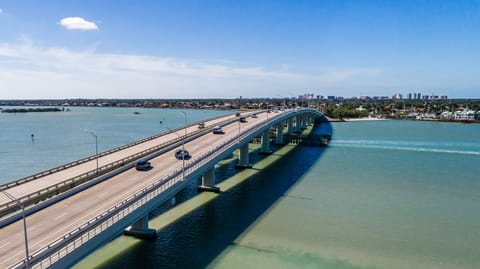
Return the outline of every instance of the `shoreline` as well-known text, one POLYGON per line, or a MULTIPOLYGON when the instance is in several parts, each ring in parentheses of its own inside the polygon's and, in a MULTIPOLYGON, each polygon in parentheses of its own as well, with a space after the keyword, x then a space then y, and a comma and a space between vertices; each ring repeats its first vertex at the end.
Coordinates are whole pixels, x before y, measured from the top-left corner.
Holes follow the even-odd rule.
POLYGON ((382 118, 370 117, 352 118, 343 118, 337 119, 339 118, 334 118, 326 117, 328 120, 328 122, 348 122, 365 121, 377 121, 392 120, 390 119, 382 118))
POLYGON ((461 120, 433 119, 419 119, 397 118, 376 118, 372 117, 354 118, 342 118, 344 119, 328 118, 327 116, 328 122, 348 122, 369 121, 384 121, 393 120, 410 121, 414 121, 435 122, 453 123, 470 124, 479 124, 480 120, 461 120))
POLYGON ((361 121, 378 121, 391 120, 389 119, 384 118, 368 117, 363 117, 361 118, 346 118, 342 119, 346 122, 361 121))

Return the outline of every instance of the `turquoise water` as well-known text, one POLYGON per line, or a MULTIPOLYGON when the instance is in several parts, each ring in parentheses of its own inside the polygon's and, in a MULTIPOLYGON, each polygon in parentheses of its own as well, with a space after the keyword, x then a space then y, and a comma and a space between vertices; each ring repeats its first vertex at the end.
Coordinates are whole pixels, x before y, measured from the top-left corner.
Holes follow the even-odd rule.
MULTIPOLYGON (((333 123, 334 139, 327 148, 300 147, 240 185, 230 190, 161 231, 156 241, 147 241, 101 266, 105 268, 318 268, 352 269, 365 268, 407 269, 414 268, 480 268, 480 143, 480 125, 406 121, 372 121, 363 122, 333 123)), ((81 118, 90 124, 73 123, 69 115, 52 114, 24 115, 30 119, 17 120, 16 115, 0 116, 2 130, 6 121, 17 130, 15 137, 6 139, 3 131, 1 139, 2 150, 12 151, 10 143, 16 141, 24 154, 20 157, 31 164, 40 160, 32 157, 41 155, 44 163, 58 161, 55 156, 70 156, 70 148, 86 156, 91 154, 94 146, 92 137, 77 130, 91 128, 100 133, 103 143, 115 146, 151 135, 162 129, 158 121, 171 112, 176 118, 172 122, 182 124, 184 115, 174 110, 141 110, 142 122, 131 113, 136 109, 94 109, 87 108, 68 113, 90 115, 81 118), (67 132, 76 139, 67 139, 60 135, 52 141, 58 143, 61 139, 64 146, 49 151, 45 143, 46 153, 37 154, 38 146, 48 140, 41 132, 52 135, 67 132), (34 131, 37 140, 32 144, 29 135, 34 131), (37 116, 42 124, 33 123, 37 116), (110 127, 100 128, 106 121, 110 127)), ((220 181, 235 173, 234 160, 217 169, 216 176, 220 181)), ((177 204, 196 194, 196 182, 177 195, 177 204)), ((9 158, 0 155, 2 174, 9 158)), ((194 111, 189 118, 193 121, 197 113, 205 113, 194 111)), ((250 160, 262 158, 254 153, 250 160)), ((205 112, 211 116, 218 112, 205 112)), ((157 214, 166 208, 159 208, 157 214)))
MULTIPOLYGON (((334 139, 328 148, 301 147, 241 185, 223 194, 212 202, 188 215, 181 220, 161 231, 157 241, 144 243, 103 266, 105 268, 129 268, 137 266, 151 268, 161 265, 166 268, 325 268, 345 269, 378 268, 404 269, 417 268, 480 268, 480 183, 478 178, 480 157, 480 125, 403 121, 333 123, 334 139)), ((216 176, 221 180, 229 170, 225 169, 216 176)), ((180 202, 187 197, 188 189, 176 200, 180 202)))
MULTIPOLYGON (((105 151, 137 140, 184 125, 186 116, 179 110, 171 109, 152 109, 144 108, 70 107, 68 112, 16 113, 17 114, 0 113, 0 184, 17 179, 95 154, 95 138, 85 131, 92 131, 97 135, 99 152, 105 151), (31 134, 35 134, 33 140, 31 134), (132 114, 138 112, 142 114, 132 114)), ((187 113, 187 123, 193 122, 233 112, 231 111, 181 110, 187 113)))

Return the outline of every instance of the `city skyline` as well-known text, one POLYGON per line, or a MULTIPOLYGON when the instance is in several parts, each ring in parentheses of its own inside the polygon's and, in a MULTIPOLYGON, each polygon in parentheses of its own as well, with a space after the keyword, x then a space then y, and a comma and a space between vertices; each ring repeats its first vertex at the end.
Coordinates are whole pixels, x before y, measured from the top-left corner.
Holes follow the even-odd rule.
POLYGON ((0 2, 0 99, 87 98, 234 98, 240 96, 251 98, 268 96, 279 97, 294 97, 313 89, 320 94, 340 96, 390 96, 394 92, 406 93, 419 91, 456 98, 478 98, 480 81, 475 71, 480 67, 480 56, 476 50, 480 44, 480 3, 473 1, 279 1, 243 2, 217 1, 147 2, 140 4, 130 1, 104 1, 96 3, 45 1, 40 5, 31 1, 0 2))

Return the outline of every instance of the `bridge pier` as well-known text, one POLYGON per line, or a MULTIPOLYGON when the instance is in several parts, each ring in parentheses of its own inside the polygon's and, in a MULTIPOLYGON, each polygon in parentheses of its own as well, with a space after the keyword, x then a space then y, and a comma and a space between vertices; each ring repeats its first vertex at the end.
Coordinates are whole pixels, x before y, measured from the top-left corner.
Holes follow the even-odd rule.
POLYGON ((150 229, 148 225, 149 217, 148 219, 148 214, 147 214, 139 220, 130 227, 130 229, 125 230, 123 234, 144 239, 154 239, 158 236, 155 229, 150 229))
POLYGON ((300 133, 301 131, 301 117, 302 116, 298 115, 296 116, 295 117, 295 128, 294 132, 296 133, 300 133))
POLYGON ((200 191, 220 192, 220 188, 217 186, 215 186, 215 168, 213 165, 213 167, 205 172, 202 176, 202 184, 196 188, 200 191))
POLYGON ((249 145, 250 144, 246 143, 242 145, 239 150, 240 151, 239 156, 239 162, 236 166, 236 167, 241 168, 251 168, 252 166, 249 161, 249 145))
POLYGON ((307 117, 308 116, 302 115, 301 120, 301 128, 302 130, 307 128, 307 117))
POLYGON ((283 122, 279 122, 281 123, 277 124, 276 129, 276 139, 275 143, 278 144, 283 144, 283 128, 284 124, 283 122))
POLYGON ((264 131, 262 135, 262 150, 260 151, 260 155, 261 154, 267 155, 272 153, 272 151, 270 149, 269 133, 270 129, 268 129, 264 131))
POLYGON ((289 118, 287 121, 287 127, 288 125, 287 130, 288 134, 293 134, 293 118, 289 118))

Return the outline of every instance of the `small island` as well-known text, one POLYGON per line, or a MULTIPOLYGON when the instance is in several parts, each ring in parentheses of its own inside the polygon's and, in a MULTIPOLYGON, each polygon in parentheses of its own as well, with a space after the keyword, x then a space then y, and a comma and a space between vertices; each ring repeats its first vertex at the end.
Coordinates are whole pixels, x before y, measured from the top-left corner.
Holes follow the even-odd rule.
POLYGON ((23 108, 4 109, 1 110, 1 113, 22 113, 41 112, 58 112, 65 111, 65 109, 61 109, 54 107, 56 108, 27 108, 29 109, 23 108))

